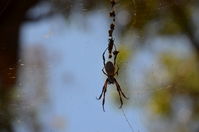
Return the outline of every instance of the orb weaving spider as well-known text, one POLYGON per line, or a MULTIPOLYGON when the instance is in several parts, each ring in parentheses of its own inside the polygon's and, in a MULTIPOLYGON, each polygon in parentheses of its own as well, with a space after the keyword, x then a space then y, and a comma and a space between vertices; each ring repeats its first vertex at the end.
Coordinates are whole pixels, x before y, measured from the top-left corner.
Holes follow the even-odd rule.
POLYGON ((123 103, 122 96, 127 99, 128 99, 125 95, 121 89, 119 84, 115 78, 114 76, 117 74, 118 75, 119 68, 118 67, 115 73, 115 66, 116 62, 115 61, 117 59, 114 59, 114 65, 111 61, 106 62, 105 59, 105 53, 107 49, 106 47, 106 49, 103 53, 103 59, 104 69, 103 67, 102 71, 107 77, 107 78, 104 84, 102 91, 100 95, 97 99, 100 100, 102 97, 103 95, 102 108, 103 106, 103 111, 105 111, 104 107, 105 101, 105 94, 107 90, 107 85, 110 84, 116 84, 116 86, 120 99, 120 104, 121 102, 120 108, 122 108, 123 103), (105 72, 104 70, 105 68, 105 72))

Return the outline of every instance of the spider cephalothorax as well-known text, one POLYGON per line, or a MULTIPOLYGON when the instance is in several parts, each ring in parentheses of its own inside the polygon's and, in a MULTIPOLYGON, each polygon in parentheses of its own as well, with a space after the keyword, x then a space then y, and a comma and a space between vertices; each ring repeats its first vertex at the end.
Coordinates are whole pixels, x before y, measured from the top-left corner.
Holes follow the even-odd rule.
POLYGON ((115 68, 115 64, 116 64, 115 62, 116 58, 114 59, 114 63, 110 62, 112 61, 105 62, 105 56, 104 56, 107 49, 106 49, 103 54, 103 60, 104 68, 102 69, 103 73, 107 76, 107 78, 105 82, 101 93, 99 97, 99 98, 96 99, 100 100, 102 97, 103 96, 102 106, 104 111, 105 111, 104 108, 105 98, 105 94, 107 89, 107 85, 110 84, 116 84, 116 87, 119 94, 121 104, 120 107, 121 108, 123 104, 122 97, 122 96, 127 99, 128 99, 125 95, 121 89, 119 84, 115 78, 114 76, 117 74, 118 74, 119 69, 118 67, 116 71, 115 68), (105 68, 105 72, 104 70, 105 68))

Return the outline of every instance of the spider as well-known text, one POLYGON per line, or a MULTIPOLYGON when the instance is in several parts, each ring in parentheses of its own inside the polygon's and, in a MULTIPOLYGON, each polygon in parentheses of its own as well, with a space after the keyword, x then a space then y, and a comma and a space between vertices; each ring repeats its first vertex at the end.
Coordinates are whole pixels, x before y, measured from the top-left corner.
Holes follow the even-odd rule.
POLYGON ((107 85, 110 84, 116 84, 116 87, 119 94, 121 104, 120 107, 121 109, 123 104, 122 97, 122 96, 127 99, 128 99, 125 95, 121 89, 119 84, 115 78, 114 76, 117 74, 118 75, 119 68, 118 67, 115 73, 115 58, 114 60, 114 64, 110 61, 109 61, 105 63, 105 56, 104 56, 107 49, 106 47, 106 49, 103 53, 103 59, 104 69, 103 67, 102 71, 107 77, 107 78, 104 84, 102 91, 100 95, 97 99, 100 100, 102 97, 103 96, 102 106, 103 108, 104 113, 105 111, 104 107, 105 101, 105 94, 107 90, 107 85), (104 70, 105 68, 105 72, 104 70))

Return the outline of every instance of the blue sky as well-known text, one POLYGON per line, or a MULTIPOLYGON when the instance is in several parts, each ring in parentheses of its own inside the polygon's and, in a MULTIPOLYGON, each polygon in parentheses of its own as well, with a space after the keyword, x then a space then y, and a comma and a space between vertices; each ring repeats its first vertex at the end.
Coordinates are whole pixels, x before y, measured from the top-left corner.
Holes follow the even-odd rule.
MULTIPOLYGON (((59 132, 108 132, 112 131, 117 132, 132 132, 122 113, 122 111, 115 106, 113 101, 110 96, 112 90, 117 90, 113 87, 108 87, 108 91, 106 95, 106 102, 105 106, 106 112, 102 111, 101 101, 96 100, 96 98, 100 93, 106 77, 102 74, 101 70, 103 66, 102 63, 102 53, 107 45, 107 28, 108 23, 107 19, 102 12, 99 11, 89 15, 84 18, 87 22, 83 23, 74 17, 70 22, 60 15, 56 15, 50 18, 37 22, 24 24, 21 33, 22 52, 35 46, 42 47, 47 57, 46 61, 47 67, 47 90, 48 98, 49 102, 40 109, 39 114, 39 118, 45 127, 46 131, 59 132), (48 59, 53 58, 55 59, 48 59)), ((147 130, 143 126, 144 120, 142 116, 142 112, 139 108, 133 107, 135 108, 125 109, 124 110, 132 125, 135 132, 139 131, 144 132, 147 130)), ((28 89, 30 82, 27 80, 23 82, 24 86, 24 89, 28 89)), ((27 52, 21 53, 21 58, 26 62, 26 56, 27 52)), ((32 76, 31 74, 23 73, 27 76, 32 76)), ((22 75, 21 80, 25 80, 22 75)), ((29 66, 25 64, 25 66, 29 66)))

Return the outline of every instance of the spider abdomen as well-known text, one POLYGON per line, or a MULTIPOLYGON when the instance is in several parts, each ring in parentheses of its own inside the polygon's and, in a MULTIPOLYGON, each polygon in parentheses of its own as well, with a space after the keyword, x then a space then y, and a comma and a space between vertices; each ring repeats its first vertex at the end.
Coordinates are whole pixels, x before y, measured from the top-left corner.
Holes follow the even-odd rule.
POLYGON ((114 76, 115 68, 112 62, 110 61, 109 61, 105 64, 105 69, 107 74, 109 75, 107 76, 114 76))

